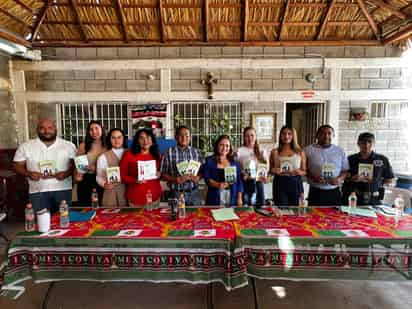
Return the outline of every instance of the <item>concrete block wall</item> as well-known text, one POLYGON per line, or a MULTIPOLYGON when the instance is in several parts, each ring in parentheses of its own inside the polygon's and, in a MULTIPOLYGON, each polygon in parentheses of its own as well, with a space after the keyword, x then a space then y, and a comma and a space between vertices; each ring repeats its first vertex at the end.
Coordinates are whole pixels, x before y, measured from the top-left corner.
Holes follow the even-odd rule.
MULTIPOLYGON (((343 147, 348 155, 358 152, 357 138, 361 132, 370 132, 374 134, 376 139, 375 150, 380 153, 388 157, 393 167, 396 172, 404 172, 412 169, 412 164, 410 156, 411 151, 410 147, 410 136, 408 136, 408 121, 405 117, 378 119, 371 119, 364 121, 349 121, 349 112, 350 108, 363 107, 370 112, 371 101, 342 101, 340 105, 339 136, 339 145, 343 147)), ((399 103, 399 101, 385 101, 389 104, 394 103, 399 103)))
POLYGON ((399 89, 410 88, 412 85, 412 72, 410 68, 404 67, 406 68, 369 68, 343 69, 342 72, 342 85, 341 83, 342 90, 374 89, 399 89))

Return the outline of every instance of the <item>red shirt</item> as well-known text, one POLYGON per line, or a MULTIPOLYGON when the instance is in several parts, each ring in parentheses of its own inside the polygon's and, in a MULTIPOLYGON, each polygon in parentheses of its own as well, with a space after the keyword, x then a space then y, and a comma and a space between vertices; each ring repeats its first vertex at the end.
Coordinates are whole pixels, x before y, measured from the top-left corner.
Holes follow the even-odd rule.
MULTIPOLYGON (((132 203, 136 205, 142 205, 142 206, 146 204, 146 193, 150 190, 152 194, 152 200, 156 201, 160 199, 162 193, 162 189, 160 183, 160 179, 148 180, 142 183, 137 183, 137 161, 143 161, 156 160, 151 154, 141 154, 143 153, 135 154, 130 151, 126 151, 123 156, 120 162, 120 172, 122 181, 127 185, 126 193, 128 200, 132 203)), ((158 172, 160 168, 160 160, 157 160, 156 165, 158 172)))

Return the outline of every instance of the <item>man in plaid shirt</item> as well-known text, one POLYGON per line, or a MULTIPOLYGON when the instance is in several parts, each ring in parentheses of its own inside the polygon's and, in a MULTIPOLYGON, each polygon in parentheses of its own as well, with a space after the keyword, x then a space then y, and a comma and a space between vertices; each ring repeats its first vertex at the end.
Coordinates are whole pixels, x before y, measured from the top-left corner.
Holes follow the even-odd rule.
POLYGON ((167 181, 171 190, 171 197, 178 198, 179 193, 184 193, 186 205, 195 206, 199 206, 201 203, 200 193, 198 188, 198 184, 201 177, 199 173, 192 173, 183 171, 179 171, 179 164, 186 161, 187 162, 194 161, 200 163, 204 162, 199 150, 190 146, 191 137, 189 128, 185 126, 181 126, 176 129, 175 137, 178 145, 167 150, 163 157, 160 170, 163 178, 167 181))

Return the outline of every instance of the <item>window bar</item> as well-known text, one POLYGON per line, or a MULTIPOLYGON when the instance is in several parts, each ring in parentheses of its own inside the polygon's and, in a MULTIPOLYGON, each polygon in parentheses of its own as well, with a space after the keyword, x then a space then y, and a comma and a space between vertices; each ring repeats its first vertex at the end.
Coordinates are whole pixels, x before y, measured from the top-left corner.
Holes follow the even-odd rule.
POLYGON ((76 117, 76 131, 77 141, 77 145, 79 145, 80 141, 79 131, 79 127, 78 110, 78 104, 74 104, 75 113, 76 117))
POLYGON ((70 137, 66 136, 66 126, 65 119, 66 121, 65 112, 65 106, 62 104, 60 104, 60 106, 62 117, 62 137, 63 135, 64 139, 68 139, 70 137))

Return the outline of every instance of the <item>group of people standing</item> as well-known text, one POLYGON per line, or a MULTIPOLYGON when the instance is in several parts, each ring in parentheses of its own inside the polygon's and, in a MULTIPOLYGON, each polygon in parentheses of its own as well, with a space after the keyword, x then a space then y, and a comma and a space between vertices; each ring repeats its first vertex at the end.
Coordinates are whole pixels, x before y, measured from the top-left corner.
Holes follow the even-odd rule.
POLYGON ((243 146, 235 150, 231 142, 230 136, 222 135, 215 142, 212 155, 203 158, 199 150, 190 145, 191 139, 190 128, 183 126, 178 127, 175 132, 176 146, 170 148, 161 156, 156 139, 150 129, 139 129, 134 136, 131 146, 127 148, 127 141, 124 131, 119 128, 111 129, 107 135, 100 121, 91 121, 88 125, 84 142, 80 144, 78 150, 73 144, 58 137, 55 122, 48 119, 38 121, 37 131, 38 137, 19 146, 14 158, 17 172, 27 177, 29 182, 29 198, 35 210, 48 208, 53 212, 57 211, 60 200, 66 200, 71 206, 73 178, 76 184, 78 205, 91 206, 91 197, 94 192, 98 195, 101 205, 107 207, 146 207, 149 203, 152 208, 159 204, 162 194, 161 179, 168 183, 171 197, 184 196, 187 205, 198 206, 202 204, 199 182, 203 178, 207 186, 206 205, 240 206, 245 205, 260 207, 265 204, 264 184, 273 180, 273 201, 277 206, 298 205, 303 201, 304 193, 302 177, 306 176, 310 186, 308 198, 308 204, 312 206, 339 205, 349 192, 356 192, 361 205, 379 201, 382 197, 383 184, 389 182, 394 176, 387 158, 373 152, 374 136, 370 133, 364 133, 359 136, 358 142, 360 152, 347 158, 342 148, 331 143, 335 131, 328 125, 321 126, 316 133, 316 142, 303 149, 298 144, 295 130, 287 125, 281 128, 277 147, 269 154, 259 145, 254 128, 246 127, 243 132, 243 146), (149 180, 141 180, 138 176, 140 163, 151 161, 156 175, 149 180), (75 168, 74 159, 83 155, 87 156, 87 172, 81 172, 75 168), (120 180, 115 182, 108 180, 107 169, 116 167, 120 170, 120 180), (53 167, 54 173, 41 173, 40 165, 48 163, 53 167), (359 175, 359 163, 370 168, 371 175, 359 175))

